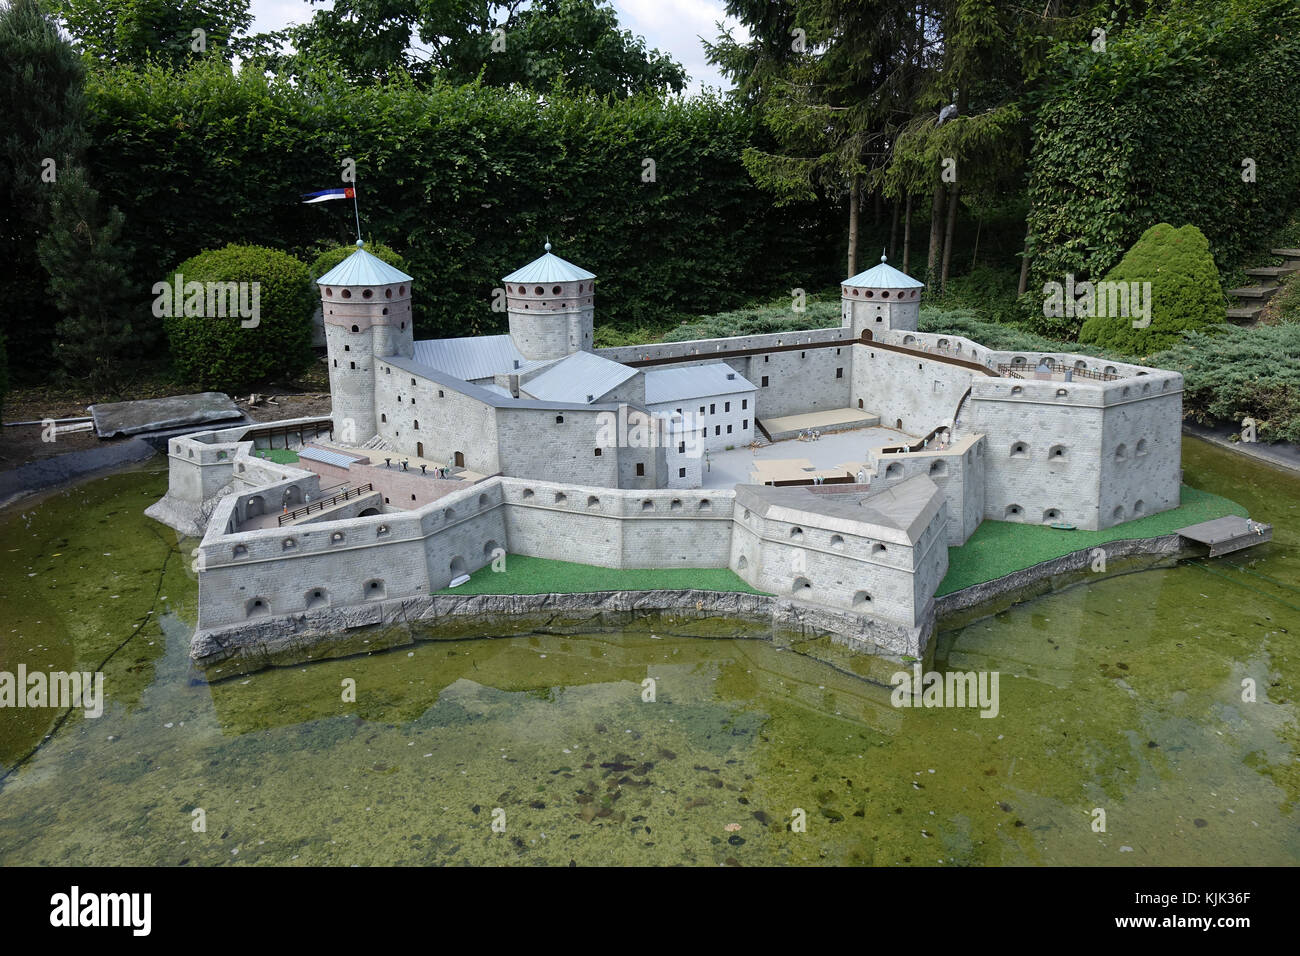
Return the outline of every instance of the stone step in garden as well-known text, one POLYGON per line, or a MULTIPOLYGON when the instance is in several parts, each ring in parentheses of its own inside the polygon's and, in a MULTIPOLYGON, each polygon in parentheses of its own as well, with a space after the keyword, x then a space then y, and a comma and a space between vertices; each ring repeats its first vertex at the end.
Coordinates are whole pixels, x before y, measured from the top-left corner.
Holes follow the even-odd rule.
POLYGON ((1250 305, 1245 305, 1226 309, 1226 315, 1230 320, 1241 321, 1254 321, 1264 309, 1264 304, 1261 302, 1250 305))
POLYGON ((1300 271, 1300 260, 1287 265, 1260 267, 1245 270, 1246 275, 1259 278, 1275 280, 1279 280, 1300 271))
POLYGON ((1300 260, 1300 249, 1288 248, 1275 248, 1270 250, 1270 254, 1281 257, 1300 260))
POLYGON ((1272 297, 1279 289, 1277 285, 1271 286, 1255 285, 1227 290, 1227 295, 1239 298, 1247 299, 1266 300, 1272 297))

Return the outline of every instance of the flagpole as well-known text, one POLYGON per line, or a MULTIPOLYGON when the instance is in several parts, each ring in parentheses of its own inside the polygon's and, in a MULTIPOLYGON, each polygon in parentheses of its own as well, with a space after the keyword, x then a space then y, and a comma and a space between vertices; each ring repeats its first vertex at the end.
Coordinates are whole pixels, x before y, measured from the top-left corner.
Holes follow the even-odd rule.
POLYGON ((356 184, 354 180, 353 190, 354 206, 354 211, 356 216, 357 236, 358 243, 362 241, 362 237, 359 219, 359 208, 356 189, 356 184))

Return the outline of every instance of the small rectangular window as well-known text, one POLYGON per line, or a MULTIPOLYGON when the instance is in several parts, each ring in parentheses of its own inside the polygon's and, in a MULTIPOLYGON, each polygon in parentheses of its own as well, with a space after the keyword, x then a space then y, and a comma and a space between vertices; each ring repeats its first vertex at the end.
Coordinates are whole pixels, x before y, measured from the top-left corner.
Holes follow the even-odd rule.
POLYGON ((745 400, 742 400, 742 410, 748 409, 747 408, 747 399, 743 399, 745 400))
POLYGON ((770 361, 770 356, 766 355, 764 357, 764 361, 765 363, 770 361))
POLYGON ((683 441, 678 443, 678 454, 685 454, 685 442, 683 441))
POLYGON ((730 402, 726 402, 725 404, 724 402, 724 412, 729 412, 731 403, 730 402))
POLYGON ((699 411, 701 415, 705 414, 705 406, 700 406, 699 411))
POLYGON ((716 414, 716 404, 709 404, 709 414, 716 414))
POLYGON ((726 427, 727 433, 730 434, 732 433, 733 427, 730 423, 726 427))
POLYGON ((644 476, 645 472, 645 467, 644 463, 636 463, 636 476, 644 476))
POLYGON ((836 379, 842 379, 843 375, 843 369, 844 368, 840 367, 836 369, 836 379))
POLYGON ((594 457, 602 457, 602 448, 594 448, 594 457))
POLYGON ((679 468, 679 478, 686 478, 686 468, 679 468))
POLYGON ((742 419, 742 430, 747 430, 749 427, 748 419, 742 419))
POLYGON ((761 387, 765 388, 769 386, 769 376, 763 376, 761 380, 761 387))
POLYGON ((715 436, 719 436, 721 433, 721 427, 722 426, 719 425, 715 426, 715 436))

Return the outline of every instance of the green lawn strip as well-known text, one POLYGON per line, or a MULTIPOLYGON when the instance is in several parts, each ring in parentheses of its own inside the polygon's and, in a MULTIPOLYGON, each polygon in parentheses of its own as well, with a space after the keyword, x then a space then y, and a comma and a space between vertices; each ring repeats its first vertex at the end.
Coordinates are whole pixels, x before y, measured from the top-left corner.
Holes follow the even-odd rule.
POLYGON ((1045 526, 984 520, 964 546, 949 549, 949 569, 936 594, 940 596, 997 578, 1067 554, 1117 540, 1157 537, 1203 521, 1228 515, 1247 515, 1246 509, 1234 501, 1183 485, 1180 507, 1117 525, 1104 531, 1060 530, 1045 526))
POLYGON ((297 453, 288 449, 259 449, 254 452, 256 457, 276 463, 283 464, 293 464, 299 462, 299 457, 297 453))
POLYGON ((470 580, 456 588, 448 588, 439 593, 470 594, 516 594, 579 593, 609 591, 676 590, 690 589, 761 594, 728 569, 704 568, 640 569, 613 569, 555 560, 509 554, 505 558, 505 571, 494 572, 490 564, 473 573, 470 580))

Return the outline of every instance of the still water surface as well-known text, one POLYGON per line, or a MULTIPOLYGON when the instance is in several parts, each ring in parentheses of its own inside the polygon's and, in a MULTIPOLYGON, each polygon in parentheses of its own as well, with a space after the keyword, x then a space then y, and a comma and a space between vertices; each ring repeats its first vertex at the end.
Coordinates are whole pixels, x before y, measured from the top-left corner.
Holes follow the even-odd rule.
POLYGON ((1273 543, 1231 556, 1096 580, 982 617, 947 622, 937 644, 937 669, 999 671, 999 715, 985 720, 975 709, 895 709, 887 688, 809 656, 815 646, 750 625, 652 618, 620 631, 473 639, 426 633, 413 645, 207 683, 190 669, 186 655, 196 595, 187 542, 140 513, 164 491, 166 476, 156 462, 0 512, 0 670, 104 670, 108 698, 102 718, 29 710, 0 710, 0 768, 13 769, 0 785, 0 864, 789 864, 964 865, 1009 864, 1295 864, 1299 861, 1300 728, 1295 700, 1300 628, 1300 479, 1188 439, 1184 443, 1185 482, 1233 498, 1276 529, 1273 543), (806 833, 788 828, 796 809, 806 816, 806 833), (1246 678, 1258 687, 1255 703, 1242 701, 1246 678), (655 679, 655 702, 642 700, 647 677, 655 679), (342 700, 348 679, 356 682, 356 703, 342 700), (1097 808, 1105 811, 1105 832, 1094 831, 1097 808))

